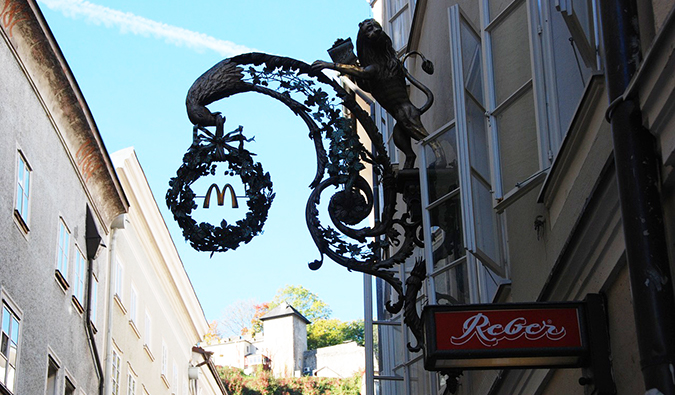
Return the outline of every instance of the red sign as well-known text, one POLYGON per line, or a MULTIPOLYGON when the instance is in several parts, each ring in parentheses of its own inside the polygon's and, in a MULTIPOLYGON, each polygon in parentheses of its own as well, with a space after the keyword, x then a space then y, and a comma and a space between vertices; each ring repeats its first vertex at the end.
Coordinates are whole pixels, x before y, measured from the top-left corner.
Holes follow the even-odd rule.
POLYGON ((537 366, 577 366, 587 351, 584 329, 583 309, 581 303, 530 303, 528 304, 504 304, 445 306, 429 306, 424 310, 425 328, 425 359, 429 369, 447 367, 478 368, 491 368, 537 366))
POLYGON ((580 327, 577 309, 566 309, 491 310, 477 311, 439 312, 435 314, 437 341, 437 349, 502 349, 542 347, 582 347, 580 327))

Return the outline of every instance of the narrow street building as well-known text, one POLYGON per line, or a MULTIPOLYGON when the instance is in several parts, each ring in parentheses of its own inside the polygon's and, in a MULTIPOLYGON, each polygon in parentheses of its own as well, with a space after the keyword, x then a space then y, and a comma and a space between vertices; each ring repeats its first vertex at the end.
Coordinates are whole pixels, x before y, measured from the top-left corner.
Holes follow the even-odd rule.
POLYGON ((0 282, 2 337, 0 352, 0 394, 98 394, 104 379, 103 359, 99 356, 103 346, 105 289, 107 260, 104 248, 114 219, 126 211, 128 204, 90 112, 74 79, 39 10, 33 2, 7 0, 0 3, 0 125, 1 130, 0 165, 0 223, 3 230, 0 237, 0 282))
POLYGON ((135 388, 136 393, 163 394, 203 394, 222 395, 226 394, 209 353, 196 346, 208 331, 208 323, 150 189, 133 147, 111 154, 123 189, 129 201, 129 209, 122 223, 115 229, 110 244, 110 290, 107 301, 110 325, 106 340, 109 393, 128 393, 135 388))
MULTIPOLYGON (((433 76, 421 72, 421 61, 413 57, 405 63, 409 71, 435 94, 435 103, 421 119, 430 135, 417 145, 425 244, 400 269, 400 277, 408 277, 416 258, 426 259, 426 282, 417 304, 420 313, 426 305, 526 302, 580 301, 593 292, 602 295, 606 302, 613 379, 618 394, 646 393, 642 370, 673 362, 672 341, 657 355, 642 351, 639 344, 651 342, 642 314, 657 307, 662 300, 672 300, 672 295, 659 296, 646 303, 634 293, 672 291, 672 278, 666 270, 647 270, 656 277, 635 282, 632 266, 640 264, 632 255, 634 241, 649 243, 659 236, 666 238, 655 266, 673 270, 675 247, 675 202, 673 168, 675 157, 675 104, 672 51, 675 41, 675 3, 671 1, 634 1, 628 25, 639 28, 639 45, 632 35, 628 40, 637 51, 629 63, 635 68, 617 97, 607 85, 615 83, 614 73, 607 78, 607 43, 620 41, 615 30, 603 32, 600 1, 534 1, 528 0, 482 1, 372 0, 374 14, 391 38, 398 55, 417 50, 436 64, 433 76), (640 130, 630 131, 651 138, 654 176, 650 180, 663 207, 652 206, 661 231, 631 233, 637 227, 628 221, 631 211, 641 212, 624 198, 633 188, 617 182, 626 161, 616 147, 629 136, 616 134, 617 121, 609 122, 624 102, 632 102, 641 110, 640 130)), ((373 387, 378 394, 443 394, 448 387, 448 376, 424 369, 423 352, 410 352, 405 346, 414 339, 403 323, 403 313, 392 315, 382 308, 374 316, 376 370, 373 387)), ((463 370, 457 394, 591 394, 596 390, 588 368, 560 369, 526 369, 463 370)), ((372 108, 386 141, 390 141, 393 119, 374 104, 372 108)), ((675 313, 670 305, 649 326, 668 329, 675 313)), ((395 297, 385 282, 379 282, 375 295, 378 307, 395 297)), ((418 106, 425 101, 424 94, 411 85, 411 98, 418 106)), ((403 166, 400 152, 390 143, 390 158, 403 166)), ((631 176, 638 184, 641 176, 631 176)))
POLYGON ((2 232, 0 238, 0 336, 0 394, 65 394, 69 395, 100 394, 226 394, 209 353, 196 346, 208 329, 206 319, 157 207, 133 150, 118 152, 116 167, 108 154, 87 104, 35 1, 0 0, 0 126, 2 130, 0 148, 0 204, 2 232))

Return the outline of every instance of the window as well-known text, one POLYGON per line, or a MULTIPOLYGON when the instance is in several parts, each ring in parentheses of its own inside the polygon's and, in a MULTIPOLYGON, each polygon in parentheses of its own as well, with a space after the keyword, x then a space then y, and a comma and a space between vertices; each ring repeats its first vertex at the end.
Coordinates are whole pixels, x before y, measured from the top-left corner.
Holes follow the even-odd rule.
POLYGON ((58 363, 50 356, 48 359, 47 380, 46 389, 46 395, 56 395, 56 388, 57 388, 56 384, 59 367, 58 363))
POLYGON ((571 39, 587 67, 597 68, 598 63, 598 37, 597 33, 598 29, 596 7, 596 0, 555 0, 555 7, 560 13, 571 34, 571 39))
POLYGON ((388 3, 390 32, 390 36, 392 40, 393 46, 396 51, 402 51, 407 44, 410 30, 410 26, 412 22, 412 15, 414 4, 413 0, 389 0, 388 3))
POLYGON ((130 372, 128 376, 127 395, 135 395, 136 393, 136 380, 134 376, 133 376, 130 372))
POLYGON ((130 321, 136 324, 138 320, 137 317, 137 292, 134 286, 132 284, 130 294, 129 307, 130 321))
POLYGON ((121 302, 122 298, 123 286, 123 280, 124 268, 121 262, 117 259, 115 259, 115 276, 114 291, 120 302, 121 302))
POLYGON ((432 304, 489 302, 497 287, 500 275, 504 277, 505 271, 501 264, 498 230, 498 220, 493 209, 492 182, 488 125, 486 121, 486 101, 484 96, 482 51, 481 38, 472 26, 462 15, 458 6, 449 8, 449 19, 451 48, 455 120, 446 125, 424 140, 421 152, 421 164, 425 171, 421 172, 422 197, 425 226, 425 240, 431 240, 425 247, 427 270, 431 277, 429 297, 432 304))
POLYGON ((92 276, 90 280, 92 285, 90 303, 90 308, 91 314, 90 318, 92 323, 96 328, 98 310, 97 306, 98 283, 98 279, 92 272, 92 276))
POLYGON ((111 395, 120 395, 120 386, 121 364, 121 360, 119 355, 114 349, 112 352, 112 365, 111 388, 111 395))
POLYGON ((74 288, 74 292, 73 296, 78 304, 81 311, 83 310, 84 303, 85 281, 85 272, 86 268, 85 263, 86 261, 84 255, 79 248, 76 248, 75 257, 75 267, 74 288))
MULTIPOLYGON (((582 12, 581 8, 568 9, 576 0, 538 0, 532 7, 531 13, 535 23, 537 34, 533 34, 533 55, 535 71, 534 84, 538 97, 545 98, 545 104, 538 106, 537 110, 540 121, 541 150, 548 153, 548 165, 551 165, 567 132, 589 80, 597 66, 595 48, 591 50, 593 62, 590 66, 582 48, 581 39, 575 38, 575 32, 568 22, 568 12, 582 12)), ((544 101, 539 99, 537 104, 544 101)), ((589 5, 595 1, 588 1, 589 5)), ((595 30, 591 25, 591 31, 595 30)))
POLYGON ((529 26, 527 2, 522 0, 504 1, 485 0, 485 4, 482 19, 484 32, 487 74, 486 107, 493 149, 493 157, 495 176, 495 199, 500 200, 508 193, 517 190, 519 185, 540 170, 540 166, 548 161, 548 153, 539 150, 532 81, 529 26), (538 152, 540 155, 522 155, 525 153, 538 152))
POLYGON ((75 393, 75 386, 68 377, 66 377, 65 382, 65 384, 64 395, 74 395, 75 393))
POLYGON ((371 113, 378 129, 382 133, 383 139, 387 152, 392 163, 398 163, 398 150, 394 143, 393 132, 393 126, 394 122, 391 116, 378 103, 374 103, 371 107, 371 113))
POLYGON ((21 151, 18 151, 17 156, 17 185, 15 207, 15 216, 20 222, 25 232, 28 232, 29 208, 30 188, 31 174, 31 170, 26 160, 21 151))
POLYGON ((172 383, 173 393, 176 394, 178 393, 178 368, 175 360, 174 359, 172 366, 172 383))
POLYGON ((144 334, 145 342, 144 342, 148 349, 150 349, 152 334, 152 322, 151 317, 148 311, 146 309, 145 316, 145 327, 144 334))
POLYGON ((10 307, 3 303, 2 310, 2 330, 0 348, 0 383, 11 392, 15 391, 16 376, 19 347, 19 325, 20 321, 18 317, 10 307))
POLYGON ((166 345, 163 340, 162 343, 162 350, 161 371, 161 375, 165 377, 165 378, 169 375, 167 374, 168 366, 168 350, 166 345))
POLYGON ((69 256, 70 236, 70 232, 63 219, 64 218, 60 218, 59 223, 59 234, 57 250, 57 255, 56 274, 62 286, 66 289, 68 288, 68 268, 69 256))

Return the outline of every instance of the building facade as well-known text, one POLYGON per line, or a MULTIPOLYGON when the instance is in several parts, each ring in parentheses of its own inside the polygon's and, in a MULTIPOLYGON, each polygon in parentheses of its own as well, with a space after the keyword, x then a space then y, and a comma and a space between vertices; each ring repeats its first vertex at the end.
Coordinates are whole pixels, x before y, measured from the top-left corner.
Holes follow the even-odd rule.
POLYGON ((214 369, 210 354, 201 349, 193 349, 208 331, 208 324, 192 286, 158 208, 134 150, 128 148, 111 154, 117 173, 130 205, 128 212, 115 228, 109 246, 109 274, 108 313, 109 331, 106 336, 108 394, 129 393, 135 388, 136 394, 174 394, 178 395, 225 394, 225 390, 214 369))
MULTIPOLYGON (((613 378, 619 395, 646 392, 641 373, 639 343, 645 336, 637 334, 635 310, 639 312, 648 306, 634 306, 621 205, 611 126, 605 116, 610 116, 603 35, 599 1, 456 1, 372 0, 373 12, 391 38, 399 55, 418 50, 436 64, 433 76, 421 72, 421 61, 411 58, 405 64, 412 74, 434 92, 435 104, 421 118, 430 136, 417 144, 425 248, 419 248, 400 269, 399 276, 408 277, 416 258, 426 259, 426 283, 418 300, 419 313, 425 305, 583 300, 588 293, 601 293, 606 300, 613 378)), ((660 213, 669 256, 663 265, 672 269, 675 243, 673 177, 674 150, 672 52, 675 34, 673 1, 636 1, 634 25, 640 29, 639 62, 623 98, 635 98, 642 112, 642 125, 653 137, 660 175, 657 186, 664 213, 660 213)), ((415 339, 403 323, 402 313, 392 315, 382 308, 372 318, 375 337, 374 357, 379 367, 374 373, 373 392, 383 394, 441 394, 447 389, 447 376, 424 369, 422 352, 410 352, 405 346, 415 339)), ((567 369, 520 369, 463 371, 457 393, 466 394, 560 393, 591 394, 594 384, 580 385, 578 379, 593 374, 584 368, 567 369)), ((386 141, 391 141, 392 118, 375 104, 370 107, 386 141)), ((379 306, 394 297, 388 285, 378 282, 374 296, 379 306)), ((424 94, 411 86, 412 102, 424 103, 424 94)), ((398 162, 400 155, 393 144, 389 144, 391 161, 398 162)), ((663 323, 671 321, 675 311, 667 311, 663 323)), ((658 281, 671 282, 668 273, 658 281)))
POLYGON ((107 259, 101 244, 107 244, 112 222, 117 216, 126 211, 128 204, 90 112, 61 53, 34 2, 7 0, 0 4, 0 126, 2 131, 0 184, 0 221, 2 225, 0 277, 2 340, 0 351, 0 394, 99 394, 104 380, 104 361, 101 357, 104 308, 107 259))
POLYGON ((0 2, 0 122, 2 130, 0 181, 3 185, 0 201, 0 222, 4 227, 0 241, 2 260, 0 267, 0 320, 2 324, 0 352, 0 394, 68 394, 174 394, 226 394, 209 354, 196 346, 209 328, 133 151, 119 153, 116 167, 106 151, 87 104, 35 1, 9 0, 0 2))

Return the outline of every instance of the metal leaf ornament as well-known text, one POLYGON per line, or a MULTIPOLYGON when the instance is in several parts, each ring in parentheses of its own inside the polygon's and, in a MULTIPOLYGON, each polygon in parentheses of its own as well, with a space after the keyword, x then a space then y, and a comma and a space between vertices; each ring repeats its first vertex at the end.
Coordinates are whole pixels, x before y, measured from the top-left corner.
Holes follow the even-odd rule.
POLYGON ((269 173, 264 172, 261 164, 254 161, 250 152, 243 147, 245 142, 251 141, 243 136, 241 126, 234 131, 227 134, 223 133, 224 118, 218 114, 216 120, 216 133, 212 134, 206 128, 195 126, 193 130, 193 142, 183 159, 183 163, 177 172, 177 176, 171 179, 169 183, 170 188, 166 195, 166 203, 183 232, 184 236, 194 249, 213 253, 236 249, 242 242, 247 243, 260 233, 267 218, 268 212, 275 195, 272 190, 273 185, 269 173), (206 222, 197 223, 190 215, 197 206, 191 185, 200 178, 214 173, 216 162, 226 162, 231 175, 238 175, 245 187, 246 192, 248 211, 245 217, 234 224, 229 224, 223 219, 218 227, 206 222), (237 147, 228 144, 238 142, 237 147))

